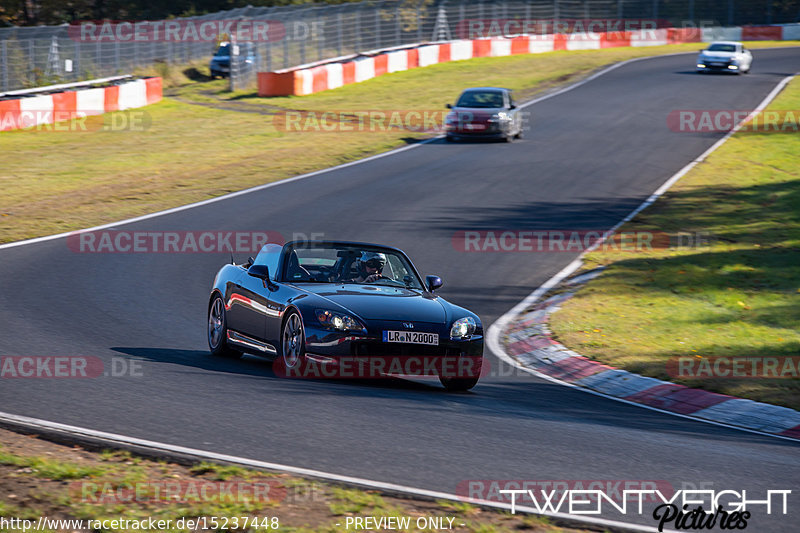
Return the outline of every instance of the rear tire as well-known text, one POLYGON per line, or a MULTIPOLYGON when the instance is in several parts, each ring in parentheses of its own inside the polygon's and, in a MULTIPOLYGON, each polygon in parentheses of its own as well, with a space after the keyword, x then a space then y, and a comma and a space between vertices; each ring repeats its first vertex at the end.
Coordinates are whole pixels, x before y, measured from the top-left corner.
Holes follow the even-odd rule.
POLYGON ((229 346, 227 340, 227 324, 225 306, 222 297, 217 293, 209 305, 208 316, 208 325, 207 336, 211 355, 235 359, 242 357, 242 352, 234 349, 229 346))
POLYGON ((456 139, 454 136, 450 135, 446 135, 445 138, 446 142, 451 142, 451 143, 456 141, 456 139))

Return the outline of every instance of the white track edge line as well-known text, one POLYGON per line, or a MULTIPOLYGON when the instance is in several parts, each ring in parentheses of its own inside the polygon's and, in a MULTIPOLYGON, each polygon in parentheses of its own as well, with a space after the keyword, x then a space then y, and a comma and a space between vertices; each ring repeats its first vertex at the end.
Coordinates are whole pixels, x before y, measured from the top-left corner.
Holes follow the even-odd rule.
MULTIPOLYGON (((510 504, 494 501, 470 499, 453 494, 367 479, 240 457, 142 439, 23 416, 0 412, 0 421, 32 428, 45 429, 80 437, 85 437, 159 451, 170 452, 175 454, 283 472, 331 481, 363 486, 394 492, 460 502, 468 502, 504 510, 510 510, 510 504)), ((647 526, 606 519, 598 519, 558 512, 540 512, 533 507, 516 505, 516 509, 522 512, 587 524, 622 528, 645 532, 658 532, 656 527, 647 526)))
POLYGON ((741 121, 730 131, 699 156, 674 174, 643 202, 623 219, 605 232, 603 236, 583 252, 574 260, 500 317, 486 331, 486 343, 495 356, 512 366, 551 382, 616 401, 674 416, 764 436, 796 442, 800 440, 792 437, 752 429, 670 411, 609 395, 552 377, 522 365, 506 353, 500 341, 500 336, 505 327, 510 321, 573 273, 583 264, 582 257, 596 248, 612 233, 658 199, 677 181, 722 145, 746 123, 773 100, 797 74, 784 77, 747 117, 741 121))
MULTIPOLYGON (((444 137, 443 134, 412 144, 364 158, 304 174, 286 178, 208 199, 156 212, 82 229, 78 229, 66 232, 7 243, 0 244, 0 250, 59 239, 81 232, 97 231, 138 222, 203 206, 300 180, 357 165, 410 150, 444 137)), ((524 108, 575 89, 596 78, 627 64, 637 61, 693 53, 692 51, 634 58, 613 64, 588 77, 568 86, 521 104, 519 108, 524 108)))

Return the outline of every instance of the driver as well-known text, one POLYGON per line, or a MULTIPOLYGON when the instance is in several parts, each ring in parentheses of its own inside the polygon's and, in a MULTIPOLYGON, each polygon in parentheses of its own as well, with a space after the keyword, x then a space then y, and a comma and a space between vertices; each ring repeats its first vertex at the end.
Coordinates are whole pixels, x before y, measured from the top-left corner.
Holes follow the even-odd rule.
POLYGON ((386 263, 386 255, 376 252, 362 252, 362 256, 358 259, 357 264, 359 275, 351 281, 358 283, 370 283, 383 278, 382 271, 386 263))

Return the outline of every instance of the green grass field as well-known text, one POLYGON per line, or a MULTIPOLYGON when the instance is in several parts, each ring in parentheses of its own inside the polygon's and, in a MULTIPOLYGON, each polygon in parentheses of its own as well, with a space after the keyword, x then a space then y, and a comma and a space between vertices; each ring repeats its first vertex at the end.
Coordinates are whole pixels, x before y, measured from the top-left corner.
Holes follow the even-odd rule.
MULTIPOLYGON (((587 256, 587 269, 606 264, 606 272, 586 285, 551 318, 551 328, 559 341, 589 358, 647 376, 672 380, 665 369, 667 360, 674 357, 746 356, 751 357, 800 356, 800 133, 789 129, 782 132, 739 132, 701 164, 697 166, 658 201, 618 231, 704 232, 710 243, 695 249, 592 253, 587 256)), ((677 380, 685 385, 800 409, 800 379, 714 379, 677 380)), ((767 109, 793 111, 796 117, 800 106, 800 80, 794 80, 767 109)))
MULTIPOLYGON (((83 228, 193 202, 353 160, 404 145, 426 134, 396 131, 370 133, 284 132, 274 128, 271 113, 278 109, 323 110, 443 110, 445 102, 452 102, 463 88, 477 84, 504 85, 516 90, 524 98, 583 76, 599 67, 634 57, 695 50, 702 45, 696 44, 551 53, 498 58, 484 58, 443 64, 390 75, 306 97, 259 98, 252 92, 225 93, 226 81, 190 82, 183 72, 157 72, 178 86, 168 88, 165 101, 131 112, 114 113, 86 120, 87 131, 17 131, 0 133, 0 152, 3 156, 0 180, 4 193, 0 205, 0 243, 83 228), (126 118, 125 114, 143 118, 148 127, 106 131, 101 126, 126 118)), ((784 46, 788 43, 764 42, 752 46, 784 46)), ((197 66, 185 70, 197 72, 197 66)))

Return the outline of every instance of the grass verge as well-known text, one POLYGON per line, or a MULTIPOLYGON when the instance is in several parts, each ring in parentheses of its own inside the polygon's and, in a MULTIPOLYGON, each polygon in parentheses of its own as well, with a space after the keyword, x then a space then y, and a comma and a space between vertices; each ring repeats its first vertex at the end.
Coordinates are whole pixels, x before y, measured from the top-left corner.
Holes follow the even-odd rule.
MULTIPOLYGON (((226 80, 196 82, 203 77, 201 65, 188 66, 183 73, 164 66, 170 88, 164 101, 142 109, 92 117, 61 132, 51 128, 0 133, 0 153, 4 154, 0 176, 3 198, 0 207, 0 243, 77 229, 169 208, 365 157, 413 142, 426 135, 399 130, 372 133, 324 132, 286 133, 275 128, 269 114, 281 109, 322 110, 441 110, 465 87, 478 84, 501 85, 517 90, 522 99, 574 80, 604 65, 636 57, 697 50, 699 43, 658 47, 548 53, 500 58, 484 58, 448 63, 384 76, 368 81, 305 97, 259 98, 252 92, 226 93, 226 80), (131 118, 143 120, 130 128, 131 118)), ((750 46, 787 46, 786 42, 761 42, 750 46)))
MULTIPOLYGON (((800 355, 800 182, 800 135, 795 131, 740 131, 682 179, 659 200, 618 231, 704 234, 709 244, 693 249, 666 249, 632 252, 604 250, 586 256, 586 269, 606 265, 604 274, 584 286, 551 317, 550 327, 559 341, 589 358, 637 373, 743 398, 800 409, 800 378, 778 379, 708 378, 708 371, 689 379, 676 379, 667 372, 667 360, 677 357, 695 357, 698 371, 704 358, 741 356, 759 359, 800 355)), ((800 80, 794 79, 767 109, 797 112, 800 107, 800 80)), ((791 368, 782 375, 792 376, 791 368)))
MULTIPOLYGON (((82 527, 74 523, 70 527, 49 523, 45 530, 90 531, 185 531, 202 529, 188 527, 188 520, 205 517, 209 530, 276 531, 296 533, 332 533, 346 530, 347 518, 388 517, 408 521, 409 526, 401 529, 410 532, 435 530, 416 525, 419 517, 443 518, 445 524, 452 524, 451 531, 502 533, 529 531, 533 533, 553 533, 579 530, 558 527, 542 517, 486 510, 463 503, 446 501, 433 502, 399 498, 280 474, 252 470, 235 466, 201 463, 190 466, 146 459, 121 451, 90 452, 77 446, 69 447, 0 429, 0 515, 7 520, 17 518, 37 522, 41 516, 53 520, 83 520, 82 527), (169 521, 169 527, 139 528, 131 524, 106 522, 105 527, 91 527, 87 520, 169 521), (244 516, 250 523, 257 518, 259 527, 245 527, 244 516)), ((23 530, 0 526, 0 532, 23 530)))

